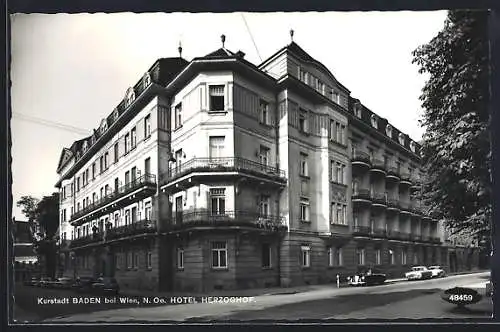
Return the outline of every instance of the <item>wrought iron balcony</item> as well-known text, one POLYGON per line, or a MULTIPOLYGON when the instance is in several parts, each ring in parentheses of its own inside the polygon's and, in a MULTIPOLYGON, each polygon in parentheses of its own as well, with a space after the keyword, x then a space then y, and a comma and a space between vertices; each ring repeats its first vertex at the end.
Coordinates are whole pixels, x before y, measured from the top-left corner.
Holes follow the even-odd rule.
POLYGON ((387 197, 386 193, 374 192, 372 194, 372 200, 373 204, 382 205, 386 206, 387 204, 387 197))
POLYGON ((156 221, 152 220, 140 220, 127 225, 112 228, 108 228, 106 234, 106 241, 114 240, 128 237, 137 235, 148 234, 152 234, 156 233, 157 229, 157 225, 156 221))
POLYGON ((354 191, 352 195, 352 200, 358 200, 371 201, 372 197, 369 189, 358 189, 354 191))
POLYGON ((283 216, 269 215, 265 215, 257 212, 245 211, 227 211, 215 213, 207 210, 194 210, 194 211, 179 213, 175 213, 172 219, 172 229, 181 229, 197 227, 222 227, 231 226, 250 227, 272 231, 278 231, 286 229, 283 216))
POLYGON ((184 163, 170 168, 169 172, 163 175, 163 183, 167 183, 193 172, 240 172, 252 175, 263 176, 268 177, 286 182, 285 170, 281 170, 276 167, 250 160, 238 157, 228 157, 226 158, 194 158, 184 163))
POLYGON ((77 238, 72 240, 69 246, 72 248, 84 246, 93 243, 99 242, 104 240, 104 237, 102 232, 96 232, 96 233, 77 238))
POLYGON ((388 198, 387 202, 387 206, 390 210, 391 209, 399 210, 399 198, 397 198, 391 197, 393 198, 388 198))
POLYGON ((149 187, 156 192, 156 176, 152 174, 145 174, 140 177, 135 179, 128 183, 118 188, 114 192, 110 193, 88 205, 83 209, 73 214, 70 220, 70 222, 75 220, 88 214, 128 194, 134 191, 143 187, 149 187))
POLYGON ((383 228, 373 228, 371 232, 372 236, 376 238, 386 238, 387 236, 387 231, 383 228))
POLYGON ((354 165, 361 165, 368 166, 368 168, 371 164, 371 162, 369 154, 365 152, 355 150, 357 151, 354 151, 352 156, 351 163, 354 165))
POLYGON ((393 239, 398 240, 408 241, 411 235, 405 232, 401 231, 388 230, 387 235, 389 239, 393 239))
POLYGON ((410 173, 406 172, 401 172, 400 175, 400 184, 403 185, 411 185, 412 183, 410 173))
POLYGON ((352 232, 354 236, 370 236, 371 232, 371 228, 368 226, 354 226, 353 231, 354 232, 352 232))
POLYGON ((392 179, 399 180, 400 176, 400 171, 398 167, 394 166, 389 166, 388 168, 387 175, 386 175, 388 179, 392 179))
POLYGON ((382 160, 375 158, 374 157, 371 161, 372 167, 371 166, 371 171, 376 172, 380 172, 386 174, 386 163, 382 160))

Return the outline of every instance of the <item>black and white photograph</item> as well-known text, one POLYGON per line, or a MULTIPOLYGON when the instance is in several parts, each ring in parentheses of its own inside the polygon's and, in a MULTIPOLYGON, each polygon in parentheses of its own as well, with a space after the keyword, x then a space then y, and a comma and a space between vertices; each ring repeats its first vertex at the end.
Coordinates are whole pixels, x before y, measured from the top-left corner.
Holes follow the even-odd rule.
POLYGON ((12 155, 11 282, 11 324, 154 324, 248 322, 352 322, 436 319, 491 321, 493 313, 492 246, 492 201, 488 9, 433 10, 429 11, 227 12, 10 14, 10 79, 12 155))

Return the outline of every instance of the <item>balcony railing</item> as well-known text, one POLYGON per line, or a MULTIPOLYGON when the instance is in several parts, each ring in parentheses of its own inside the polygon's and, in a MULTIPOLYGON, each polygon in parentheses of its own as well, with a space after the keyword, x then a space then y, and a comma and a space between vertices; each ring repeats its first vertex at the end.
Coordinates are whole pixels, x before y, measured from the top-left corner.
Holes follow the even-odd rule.
POLYGON ((371 230, 371 232, 372 236, 376 238, 385 238, 387 235, 387 231, 385 229, 381 228, 375 228, 371 230))
POLYGON ((358 189, 354 191, 352 195, 352 199, 361 199, 371 201, 371 194, 369 189, 358 189))
POLYGON ((372 169, 381 170, 385 172, 386 168, 386 163, 382 160, 376 158, 372 158, 371 162, 372 164, 372 169))
POLYGON ((389 166, 388 169, 387 176, 391 176, 394 177, 399 178, 400 175, 399 174, 400 172, 398 167, 394 166, 389 166))
POLYGON ((401 172, 400 175, 400 181, 406 183, 411 183, 411 177, 409 173, 407 172, 401 172))
POLYGON ((371 234, 371 228, 368 226, 354 226, 353 231, 353 235, 357 235, 368 236, 371 234))
POLYGON ((441 239, 438 237, 431 237, 431 242, 437 244, 441 243, 441 239))
POLYGON ((97 242, 105 240, 102 232, 95 232, 97 233, 86 235, 86 236, 74 239, 71 241, 70 246, 71 248, 78 247, 97 242))
POLYGON ((361 162, 370 165, 371 163, 370 157, 368 153, 361 151, 354 151, 353 154, 351 162, 361 162))
POLYGON ((106 241, 122 238, 136 235, 156 233, 157 229, 156 221, 152 220, 142 220, 126 225, 112 228, 108 228, 106 235, 106 241))
POLYGON ((83 209, 73 214, 71 218, 71 221, 79 218, 109 203, 115 200, 120 197, 129 193, 146 185, 156 186, 156 176, 152 174, 145 174, 140 177, 135 179, 128 183, 118 188, 114 192, 110 193, 88 205, 83 209))
POLYGON ((410 234, 410 239, 411 241, 415 241, 418 242, 422 240, 422 236, 420 235, 414 234, 410 234))
POLYGON ((399 209, 399 198, 398 198, 390 197, 392 198, 388 198, 387 203, 388 207, 390 208, 399 209))
POLYGON ((253 173, 259 175, 265 175, 274 177, 285 178, 285 171, 273 166, 242 158, 236 157, 229 157, 227 158, 194 158, 182 164, 172 167, 168 173, 163 176, 165 180, 170 181, 192 172, 218 172, 241 171, 249 173, 253 173))
POLYGON ((372 202, 375 204, 379 204, 386 205, 387 203, 387 195, 386 193, 374 192, 372 194, 372 202))
POLYGON ((180 227, 180 228, 190 226, 190 227, 201 226, 250 226, 258 228, 274 229, 285 227, 284 221, 284 217, 273 215, 267 215, 256 212, 246 211, 227 211, 215 213, 205 210, 185 212, 180 214, 176 213, 172 219, 173 228, 180 227))

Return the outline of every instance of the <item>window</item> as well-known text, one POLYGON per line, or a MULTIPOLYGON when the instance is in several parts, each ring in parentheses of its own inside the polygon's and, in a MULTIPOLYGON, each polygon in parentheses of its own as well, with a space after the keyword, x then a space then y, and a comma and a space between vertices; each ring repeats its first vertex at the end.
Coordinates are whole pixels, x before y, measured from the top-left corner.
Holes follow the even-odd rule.
POLYGON ((345 125, 341 125, 341 133, 339 143, 340 143, 344 145, 346 145, 346 127, 345 125))
POLYGON ((301 265, 303 268, 307 268, 310 267, 310 246, 306 245, 302 245, 301 248, 301 265))
POLYGON ((209 108, 210 106, 210 111, 222 111, 225 109, 224 94, 224 85, 214 85, 209 87, 209 93, 210 103, 209 108))
POLYGON ((129 225, 130 223, 130 210, 126 210, 125 213, 125 225, 129 225))
POLYGON ((335 266, 342 266, 343 264, 342 251, 342 247, 339 247, 335 248, 331 246, 327 248, 328 258, 328 264, 330 267, 335 266))
POLYGON ((335 91, 332 88, 332 101, 333 101, 338 104, 340 104, 340 102, 339 93, 335 91))
POLYGON ((128 251, 129 252, 125 252, 126 264, 127 269, 130 269, 132 266, 132 252, 128 251))
POLYGON ((309 180, 307 179, 301 179, 300 194, 303 197, 309 197, 309 180))
POLYGON ((114 189, 116 193, 119 191, 119 178, 115 178, 114 183, 114 189))
POLYGON ((134 167, 132 167, 131 172, 131 179, 132 185, 134 185, 136 181, 137 173, 137 169, 134 165, 134 167))
POLYGON ((340 163, 335 163, 335 175, 333 181, 337 183, 344 184, 345 184, 345 168, 346 166, 340 163))
POLYGON ((92 195, 92 203, 95 203, 97 200, 97 194, 94 192, 92 195))
POLYGON ((117 163, 119 158, 119 148, 118 143, 115 143, 114 146, 114 163, 117 163))
POLYGON ((269 159, 270 149, 266 147, 261 145, 259 151, 259 162, 263 165, 268 166, 269 164, 269 159))
POLYGON ((107 151, 104 156, 104 165, 105 169, 108 169, 109 165, 108 161, 108 157, 109 155, 107 151))
POLYGON ((402 265, 406 265, 407 263, 407 251, 408 250, 404 249, 402 251, 401 259, 401 263, 402 265))
POLYGON ((81 191, 80 190, 80 177, 77 177, 77 192, 81 191))
POLYGON ((395 263, 395 258, 394 251, 391 249, 390 248, 388 253, 389 255, 389 263, 392 265, 396 264, 395 263))
POLYGON ((405 138, 403 133, 400 133, 398 137, 399 141, 400 144, 403 145, 405 144, 405 138))
POLYGON ((262 256, 262 268, 270 268, 272 263, 272 248, 270 244, 262 244, 261 252, 262 256))
POLYGON ((174 128, 177 129, 181 127, 182 125, 182 103, 179 103, 176 107, 175 105, 174 114, 174 128))
POLYGON ((96 171, 96 166, 95 161, 92 165, 92 177, 93 181, 95 179, 96 171))
POLYGON ((360 106, 359 104, 355 106, 354 111, 356 117, 361 118, 362 116, 362 109, 361 104, 360 106))
POLYGON ((388 137, 392 137, 392 126, 389 124, 387 124, 386 129, 386 134, 388 137))
POLYGON ((347 223, 346 212, 347 208, 345 204, 337 203, 331 203, 331 219, 332 217, 331 223, 334 224, 347 225, 347 223))
POLYGON ((318 86, 318 90, 320 93, 324 95, 325 93, 325 84, 323 82, 319 81, 318 86))
POLYGON ((132 127, 131 134, 131 149, 134 149, 136 147, 137 143, 136 127, 134 127, 133 129, 132 127))
POLYGON ((227 268, 227 242, 217 241, 216 242, 212 242, 212 268, 227 268))
POLYGON ((146 264, 148 269, 152 269, 152 252, 150 251, 148 251, 146 255, 146 264))
POLYGON ((176 260, 177 268, 180 269, 184 269, 184 250, 182 247, 178 247, 180 248, 177 248, 177 256, 176 260))
POLYGON ((125 184, 128 188, 128 186, 130 182, 130 171, 126 171, 125 174, 125 184))
POLYGON ((180 168, 182 163, 183 151, 184 150, 180 149, 175 152, 175 165, 178 170, 178 172, 180 172, 180 168))
POLYGON ((357 265, 365 265, 365 249, 363 248, 357 248, 356 251, 357 265))
POLYGON ((105 195, 108 195, 110 193, 109 186, 107 183, 105 186, 105 195))
POLYGON ((144 136, 145 138, 149 138, 151 135, 151 116, 149 114, 145 117, 144 122, 144 136))
POLYGON ((334 120, 330 120, 330 140, 335 141, 336 139, 337 132, 336 127, 336 121, 334 120))
POLYGON ((144 207, 145 211, 145 216, 146 220, 151 220, 151 202, 146 202, 144 203, 145 209, 144 207))
POLYGON ((260 111, 259 118, 260 123, 267 125, 269 124, 269 107, 268 103, 262 100, 260 100, 259 113, 260 111))
POLYGON ((133 257, 133 266, 136 270, 138 267, 139 263, 139 259, 138 252, 134 252, 133 257))
POLYGON ((304 222, 310 221, 309 220, 309 209, 310 211, 309 201, 302 199, 300 202, 299 206, 300 210, 300 220, 304 222))
POLYGON ((328 266, 330 266, 331 267, 335 265, 334 260, 335 256, 334 255, 334 251, 333 247, 327 247, 328 262, 328 266))
POLYGON ((209 158, 220 158, 223 156, 224 146, 225 137, 223 136, 213 136, 209 137, 209 158))
POLYGON ((372 114, 371 119, 371 123, 372 127, 375 127, 373 128, 378 129, 378 120, 375 114, 372 114))
POLYGON ((151 158, 149 157, 145 159, 144 167, 144 171, 145 175, 151 174, 151 158))
POLYGON ((301 109, 300 108, 299 115, 299 131, 304 132, 302 133, 307 133, 308 128, 307 123, 307 113, 305 110, 301 109))
POLYGON ((211 213, 213 215, 224 215, 225 213, 225 189, 223 188, 211 188, 210 191, 211 213))
POLYGON ((124 144, 125 148, 125 154, 129 152, 130 150, 130 135, 128 132, 125 136, 124 144))
POLYGON ((376 249, 375 252, 375 265, 381 265, 381 251, 380 249, 376 249))
POLYGON ((308 176, 308 164, 307 160, 308 156, 306 154, 300 153, 300 169, 299 174, 302 176, 308 176))
POLYGON ((266 195, 260 195, 259 198, 259 214, 264 217, 269 215, 270 213, 270 197, 266 195))
POLYGON ((85 172, 85 176, 86 182, 88 185, 89 179, 89 170, 88 168, 85 172))
POLYGON ((308 78, 307 80, 308 76, 307 78, 307 72, 303 70, 303 69, 299 67, 299 79, 305 83, 307 84, 308 78))

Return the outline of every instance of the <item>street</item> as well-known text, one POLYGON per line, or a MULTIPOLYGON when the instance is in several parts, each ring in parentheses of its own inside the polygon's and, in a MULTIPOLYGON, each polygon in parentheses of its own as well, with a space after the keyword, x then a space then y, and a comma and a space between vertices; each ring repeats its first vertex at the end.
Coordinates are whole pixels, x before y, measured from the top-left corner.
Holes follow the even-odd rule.
MULTIPOLYGON (((46 304, 42 311, 46 314, 39 318, 47 322, 135 322, 143 321, 160 322, 164 321, 205 322, 212 320, 263 320, 270 321, 281 320, 336 319, 389 319, 408 318, 412 319, 429 318, 450 318, 461 319, 466 318, 487 319, 491 317, 492 306, 490 297, 484 297, 479 303, 468 306, 465 310, 457 311, 456 306, 441 300, 441 291, 457 286, 473 288, 484 294, 486 283, 489 277, 489 272, 474 274, 451 276, 445 278, 420 281, 400 281, 372 287, 351 287, 337 288, 333 285, 318 285, 307 291, 295 293, 294 288, 284 289, 279 293, 249 297, 239 303, 202 303, 198 299, 197 303, 155 306, 120 304, 46 304)), ((21 296, 26 297, 29 293, 18 293, 17 297, 21 296)), ((59 290, 49 290, 55 292, 62 292, 59 290)))

